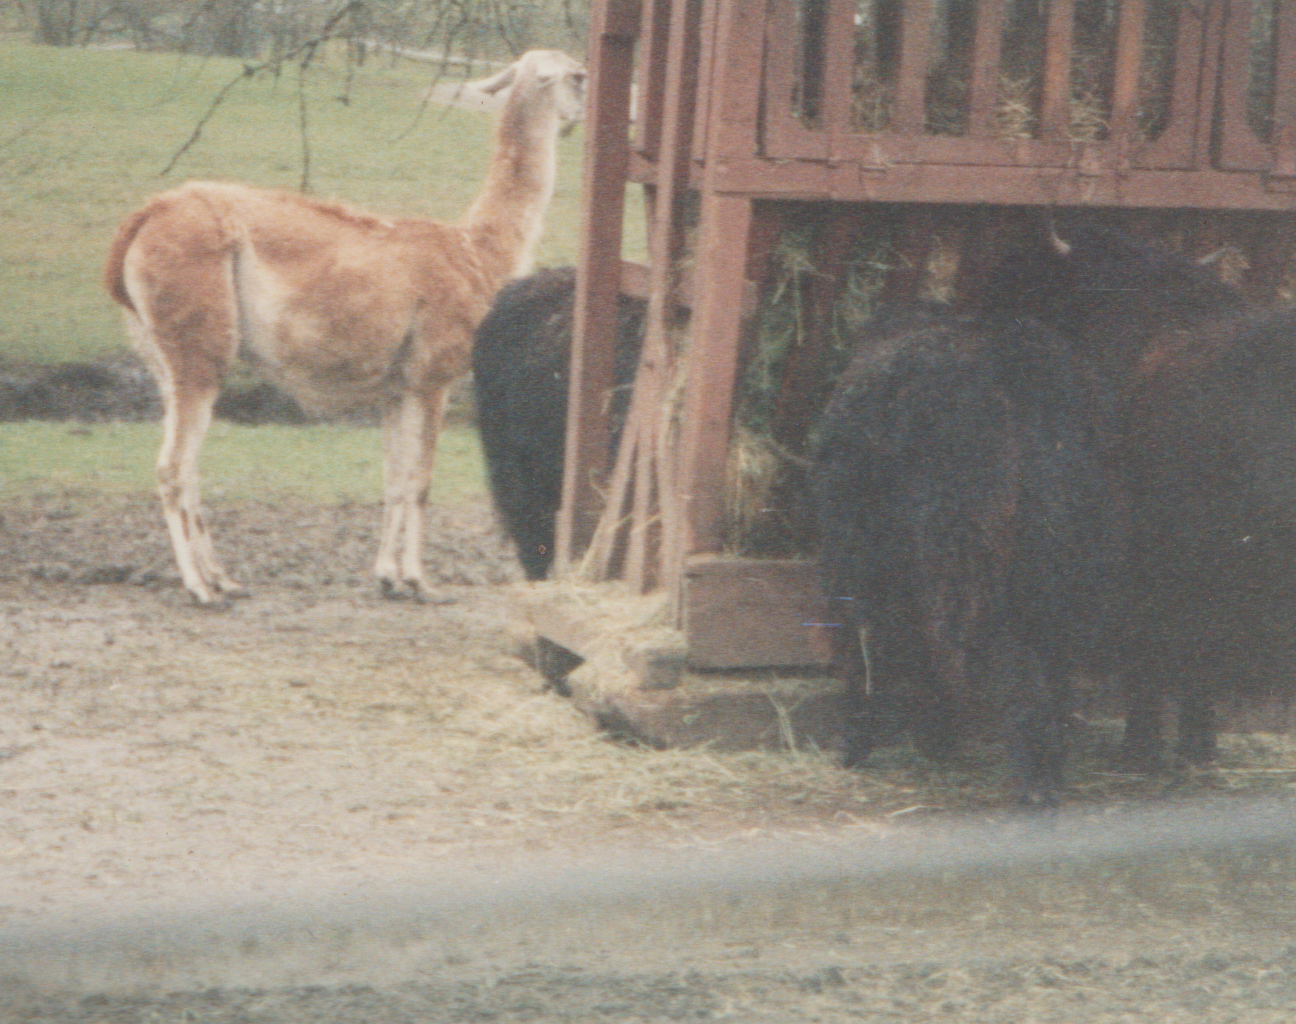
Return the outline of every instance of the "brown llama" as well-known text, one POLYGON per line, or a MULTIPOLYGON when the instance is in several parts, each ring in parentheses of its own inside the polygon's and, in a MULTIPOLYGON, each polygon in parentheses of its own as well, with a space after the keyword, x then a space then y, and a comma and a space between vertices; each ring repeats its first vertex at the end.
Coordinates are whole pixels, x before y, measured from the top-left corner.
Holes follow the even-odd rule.
POLYGON ((163 511, 183 583, 199 604, 210 605, 244 593, 217 560, 200 509, 197 457, 222 380, 237 355, 251 362, 316 414, 335 413, 362 406, 381 406, 383 417, 384 514, 375 571, 386 596, 426 593, 421 556, 422 518, 447 391, 470 367, 473 332, 503 283, 528 271, 555 183, 559 129, 583 117, 586 72, 575 60, 558 51, 532 51, 476 88, 490 94, 511 87, 496 129, 493 155, 483 188, 461 219, 452 225, 420 217, 383 219, 338 203, 229 183, 192 182, 154 197, 122 224, 104 271, 106 288, 124 308, 129 339, 148 362, 164 397, 164 435, 156 466, 163 511))

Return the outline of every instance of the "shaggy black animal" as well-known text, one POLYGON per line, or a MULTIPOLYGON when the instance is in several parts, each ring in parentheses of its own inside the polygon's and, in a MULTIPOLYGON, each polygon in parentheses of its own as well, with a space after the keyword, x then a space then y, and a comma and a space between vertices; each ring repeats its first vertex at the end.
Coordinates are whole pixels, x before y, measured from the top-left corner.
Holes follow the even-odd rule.
MULTIPOLYGON (((575 273, 571 268, 545 269, 504 286, 475 334, 473 368, 478 420, 493 498, 528 579, 543 579, 553 560, 556 515, 560 504, 568 396, 569 359, 573 324, 575 273)), ((615 377, 618 387, 610 403, 612 442, 615 449, 628 407, 629 394, 643 333, 644 302, 624 297, 620 301, 615 377)))
POLYGON ((1131 501, 1134 528, 1128 590, 1130 616, 1125 757, 1135 767, 1153 768, 1162 761, 1162 702, 1167 695, 1180 698, 1176 753, 1195 764, 1211 760, 1216 750, 1215 702, 1222 692, 1269 696, 1291 689, 1296 649, 1296 538, 1296 313, 1248 313, 1242 295, 1187 258, 1109 232, 1089 229, 1064 232, 1065 243, 1006 262, 990 292, 990 300, 1002 308, 1030 311, 1058 327, 1104 364, 1123 395, 1111 463, 1125 482, 1131 501))
POLYGON ((1157 339, 1144 356, 1130 384, 1122 456, 1136 511, 1137 548, 1133 576, 1139 658, 1132 673, 1125 745, 1132 762, 1154 767, 1162 757, 1161 702, 1163 695, 1179 694, 1180 708, 1176 753, 1192 763, 1209 762, 1216 754, 1215 702, 1224 693, 1263 699, 1291 693, 1296 677, 1296 310, 1227 317, 1157 339))
POLYGON ((1114 230, 1081 226, 1064 230, 1064 237, 1040 235, 1039 243, 1008 255, 992 275, 983 297, 983 308, 992 315, 1031 316, 1067 335, 1074 351, 1119 388, 1154 337, 1169 330, 1195 327, 1205 318, 1245 310, 1244 298, 1207 267, 1178 254, 1139 241, 1114 230))
POLYGON ((911 731, 920 750, 937 758, 950 750, 964 731, 997 728, 1007 741, 1023 803, 1053 802, 1061 782, 1070 674, 1101 658, 1111 627, 1111 603, 1125 542, 1123 506, 1100 458, 1101 412, 1091 377, 1060 336, 1034 321, 923 310, 892 315, 869 325, 852 363, 840 378, 824 414, 812 477, 820 533, 822 585, 837 611, 837 661, 847 684, 847 765, 853 765, 903 731, 911 731))

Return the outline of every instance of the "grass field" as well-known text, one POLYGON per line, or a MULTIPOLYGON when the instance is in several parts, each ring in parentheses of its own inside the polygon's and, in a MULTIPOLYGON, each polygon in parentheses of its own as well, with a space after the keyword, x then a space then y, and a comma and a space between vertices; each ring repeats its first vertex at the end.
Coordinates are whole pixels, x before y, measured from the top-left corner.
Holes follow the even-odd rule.
MULTIPOLYGON (((218 90, 241 73, 239 62, 164 54, 53 48, 0 39, 0 360, 45 363, 99 356, 124 346, 119 317, 98 281, 105 253, 119 220, 146 196, 191 178, 233 179, 264 186, 297 188, 303 158, 297 75, 240 81, 174 170, 165 179, 160 173, 189 136, 218 90)), ((488 160, 492 121, 488 114, 421 106, 421 94, 432 81, 431 67, 372 57, 347 88, 343 65, 323 59, 307 80, 311 192, 393 215, 418 214, 453 220, 475 196, 488 160)), ((582 135, 578 130, 561 142, 559 186, 536 259, 541 266, 573 260, 578 230, 582 135)), ((642 217, 636 209, 626 216, 632 233, 626 252, 642 252, 642 217)))
MULTIPOLYGON (((330 504, 347 501, 378 502, 382 495, 378 429, 338 424, 303 427, 270 426, 248 427, 217 421, 210 430, 202 454, 204 496, 215 500, 290 497, 330 504)), ((46 493, 93 499, 95 495, 145 492, 155 488, 154 463, 160 438, 159 424, 113 423, 82 425, 72 423, 0 423, 0 502, 17 501, 46 493)), ((487 493, 477 431, 466 425, 447 426, 439 443, 431 494, 433 503, 448 504, 480 499, 487 493)))

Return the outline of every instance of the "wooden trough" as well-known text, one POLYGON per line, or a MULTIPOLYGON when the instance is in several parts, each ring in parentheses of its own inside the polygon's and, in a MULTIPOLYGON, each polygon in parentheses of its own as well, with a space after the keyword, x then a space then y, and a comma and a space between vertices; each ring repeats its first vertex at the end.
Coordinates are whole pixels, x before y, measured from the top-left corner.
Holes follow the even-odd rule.
MULTIPOLYGON (((958 256, 948 284, 956 303, 971 296, 1007 239, 1080 209, 1139 233, 1169 237, 1194 253, 1235 246, 1244 289, 1272 297, 1286 273, 1296 201, 1296 3, 1243 0, 1050 0, 595 0, 588 57, 591 85, 563 502, 558 529, 558 574, 664 598, 680 672, 824 666, 828 650, 817 625, 824 617, 812 563, 804 558, 745 558, 725 549, 725 482, 739 378, 753 314, 771 278, 771 255, 788 226, 812 224, 814 270, 799 287, 807 325, 776 389, 773 437, 796 454, 824 397, 826 314, 841 287, 843 262, 854 240, 870 233, 885 237, 890 254, 885 293, 911 297, 925 287, 936 237, 958 256), (622 445, 610 459, 606 410, 612 378, 617 293, 623 290, 647 299, 647 331, 622 445), (649 218, 649 266, 626 265, 621 258, 624 202, 627 184, 643 186, 649 218), (632 83, 638 90, 637 121, 630 121, 632 83)), ((541 631, 557 642, 589 633, 541 591, 533 603, 541 631)), ((677 696, 680 716, 691 714, 685 686, 677 696)))

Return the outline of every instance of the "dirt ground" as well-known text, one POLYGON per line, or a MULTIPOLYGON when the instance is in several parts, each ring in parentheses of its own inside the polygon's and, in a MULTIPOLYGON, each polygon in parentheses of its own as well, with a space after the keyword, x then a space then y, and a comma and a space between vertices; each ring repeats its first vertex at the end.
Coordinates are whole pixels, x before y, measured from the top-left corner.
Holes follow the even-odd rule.
MULTIPOLYGON (((179 586, 157 510, 145 499, 50 493, 0 507, 0 951, 0 1022, 339 1024, 457 1021, 859 1020, 1287 1022, 1296 1012, 1296 863, 1290 843, 1249 839, 1078 861, 1052 855, 1025 867, 972 865, 847 882, 794 878, 772 866, 724 873, 724 864, 772 839, 791 837, 864 859, 945 819, 1016 828, 1007 805, 952 798, 948 781, 903 764, 849 774, 820 752, 728 754, 642 750, 610 742, 517 657, 511 617, 519 575, 484 505, 434 510, 427 531, 431 603, 382 602, 371 581, 377 508, 228 502, 209 511, 218 548, 253 596, 220 613, 193 608, 179 586), (713 882, 673 888, 644 867, 632 907, 594 883, 657 855, 677 872, 717 864, 713 882), (377 894, 335 912, 346 925, 311 923, 302 908, 326 917, 322 893, 377 894), (524 904, 547 877, 570 898, 538 902, 519 918, 498 908, 524 904)), ((1296 774, 1290 741, 1246 739, 1251 757, 1194 780, 1199 789, 1289 796, 1296 774)), ((1134 797, 1163 808, 1186 790, 1167 780, 1129 780, 1118 804, 1084 796, 1100 770, 1076 783, 1086 822, 1128 821, 1134 797)))

